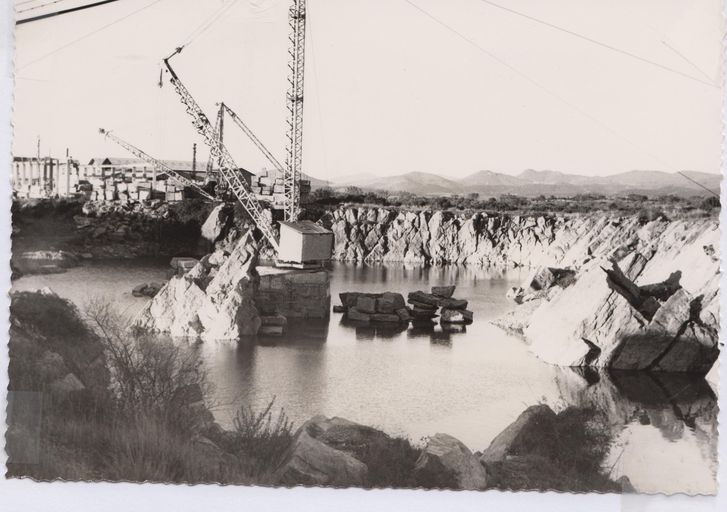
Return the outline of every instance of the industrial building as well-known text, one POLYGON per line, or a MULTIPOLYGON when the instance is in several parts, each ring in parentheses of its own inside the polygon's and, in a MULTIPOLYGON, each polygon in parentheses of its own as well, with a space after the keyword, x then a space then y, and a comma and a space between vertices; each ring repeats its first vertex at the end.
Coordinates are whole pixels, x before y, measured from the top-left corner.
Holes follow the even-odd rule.
MULTIPOLYGON (((13 162, 12 185, 15 196, 21 198, 82 197, 87 200, 100 201, 114 201, 143 200, 155 198, 170 201, 176 201, 197 196, 195 191, 180 184, 166 173, 159 170, 140 159, 102 156, 93 158, 86 164, 70 159, 15 157, 13 162)), ((191 180, 202 184, 205 178, 206 171, 203 164, 200 171, 190 161, 161 161, 169 168, 191 180)), ((244 169, 237 170, 243 177, 247 184, 251 184, 254 174, 244 169)))

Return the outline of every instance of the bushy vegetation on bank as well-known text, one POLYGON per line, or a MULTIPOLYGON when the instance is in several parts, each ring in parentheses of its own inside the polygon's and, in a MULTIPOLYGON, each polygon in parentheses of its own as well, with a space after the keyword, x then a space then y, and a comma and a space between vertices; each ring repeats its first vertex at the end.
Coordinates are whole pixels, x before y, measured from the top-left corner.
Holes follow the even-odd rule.
POLYGON ((622 484, 611 479, 605 470, 604 465, 610 449, 611 435, 608 419, 603 412, 591 407, 567 407, 552 418, 551 423, 529 431, 523 442, 519 442, 510 455, 503 460, 486 464, 491 485, 502 490, 538 490, 547 489, 568 492, 620 492, 625 490, 622 484))
POLYGON ((543 195, 535 197, 528 197, 509 194, 503 194, 498 197, 481 198, 479 194, 439 196, 423 196, 404 192, 366 191, 356 187, 349 187, 343 190, 336 190, 326 187, 312 191, 307 208, 313 210, 349 204, 357 205, 460 211, 484 211, 490 213, 506 212, 533 215, 559 213, 575 214, 603 211, 624 215, 637 215, 654 218, 663 217, 705 216, 715 214, 720 210, 720 200, 715 196, 703 196, 683 197, 675 195, 650 196, 639 194, 631 194, 620 196, 608 196, 600 194, 582 194, 560 197, 543 195))
POLYGON ((102 302, 90 304, 85 320, 71 303, 52 294, 18 293, 11 296, 10 376, 10 409, 7 442, 9 477, 30 477, 39 479, 151 481, 168 482, 270 483, 273 470, 292 438, 292 425, 281 412, 279 422, 270 405, 261 415, 247 409, 239 415, 235 430, 225 431, 215 424, 208 408, 210 386, 194 347, 179 345, 130 329, 125 320, 102 302))

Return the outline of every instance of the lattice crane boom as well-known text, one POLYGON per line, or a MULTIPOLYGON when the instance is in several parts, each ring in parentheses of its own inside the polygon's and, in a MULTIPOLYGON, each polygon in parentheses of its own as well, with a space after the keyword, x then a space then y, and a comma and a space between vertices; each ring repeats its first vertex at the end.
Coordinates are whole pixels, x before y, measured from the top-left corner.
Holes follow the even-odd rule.
MULTIPOLYGON (((220 141, 224 141, 224 106, 221 104, 218 110, 216 122, 214 129, 213 135, 216 140, 220 141)), ((215 159, 211 153, 207 163, 206 172, 206 181, 209 180, 214 170, 215 163, 219 164, 215 159)))
POLYGON ((281 175, 285 174, 284 167, 244 122, 227 104, 221 102, 221 105, 233 121, 248 137, 253 143, 263 154, 266 158, 281 175))
POLYGON ((287 95, 287 101, 289 113, 288 126, 288 142, 284 180, 285 206, 285 219, 293 221, 297 220, 300 201, 300 190, 299 186, 301 173, 303 142, 303 109, 305 46, 306 0, 293 0, 289 10, 290 38, 289 59, 289 89, 287 95))
POLYGON ((149 155, 142 150, 117 136, 111 132, 100 127, 99 132, 132 154, 156 168, 164 172, 181 184, 195 189, 203 197, 211 201, 217 200, 197 183, 185 177, 169 167, 165 164, 149 155))
POLYGON ((230 189, 250 216, 257 227, 275 250, 279 251, 279 246, 275 236, 270 217, 263 209, 237 171, 238 167, 223 142, 215 137, 215 131, 206 115, 194 98, 181 81, 169 62, 172 57, 183 50, 181 46, 171 55, 164 59, 164 63, 171 77, 170 81, 192 119, 193 125, 210 149, 212 156, 219 159, 220 166, 219 173, 226 181, 230 189))

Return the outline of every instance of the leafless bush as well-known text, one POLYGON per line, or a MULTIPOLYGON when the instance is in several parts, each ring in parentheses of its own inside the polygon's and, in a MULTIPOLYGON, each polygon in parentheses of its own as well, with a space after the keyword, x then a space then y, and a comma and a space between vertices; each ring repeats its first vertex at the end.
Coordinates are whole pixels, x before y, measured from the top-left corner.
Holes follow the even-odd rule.
POLYGON ((91 327, 97 331, 107 352, 107 361, 111 373, 112 387, 119 411, 129 417, 141 414, 154 416, 180 428, 190 427, 198 419, 189 414, 188 407, 203 401, 211 395, 211 387, 199 356, 193 347, 175 343, 168 339, 160 338, 134 328, 128 319, 114 310, 111 304, 102 300, 93 300, 86 306, 86 316, 91 327))

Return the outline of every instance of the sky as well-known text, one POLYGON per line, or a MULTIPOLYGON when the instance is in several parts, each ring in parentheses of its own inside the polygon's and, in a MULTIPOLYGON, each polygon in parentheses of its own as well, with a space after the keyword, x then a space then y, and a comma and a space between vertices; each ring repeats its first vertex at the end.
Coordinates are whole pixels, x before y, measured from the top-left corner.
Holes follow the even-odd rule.
MULTIPOLYGON (((637 169, 719 171, 722 123, 721 0, 491 0, 529 17, 517 15, 482 0, 308 0, 303 171, 324 180, 365 173, 381 176, 420 171, 457 179, 482 169, 515 174, 527 169, 547 169, 586 175, 607 175, 637 169)), ((63 157, 66 152, 83 161, 95 156, 126 156, 125 151, 97 133, 101 126, 161 159, 191 159, 193 142, 198 144, 200 161, 207 159, 207 151, 167 79, 159 89, 160 59, 198 33, 172 62, 180 77, 212 120, 221 99, 237 112, 281 162, 285 159, 289 0, 124 0, 100 7, 17 26, 13 151, 16 156, 34 156, 39 136, 42 154, 63 157), (204 23, 226 5, 230 8, 203 32, 204 23)), ((224 138, 238 165, 256 172, 267 162, 228 121, 224 138)), ((91 0, 60 0, 54 4, 18 14, 18 19, 91 0)), ((16 11, 42 6, 51 0, 23 0, 16 11)))

